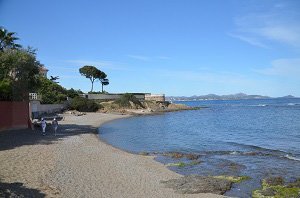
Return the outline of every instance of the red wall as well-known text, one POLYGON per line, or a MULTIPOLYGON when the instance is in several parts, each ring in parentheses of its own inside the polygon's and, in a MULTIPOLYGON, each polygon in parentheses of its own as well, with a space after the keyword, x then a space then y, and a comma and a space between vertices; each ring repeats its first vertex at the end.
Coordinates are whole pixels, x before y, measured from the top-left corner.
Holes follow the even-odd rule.
POLYGON ((0 101, 0 130, 9 129, 11 129, 28 128, 29 114, 29 102, 16 102, 4 101, 0 101))

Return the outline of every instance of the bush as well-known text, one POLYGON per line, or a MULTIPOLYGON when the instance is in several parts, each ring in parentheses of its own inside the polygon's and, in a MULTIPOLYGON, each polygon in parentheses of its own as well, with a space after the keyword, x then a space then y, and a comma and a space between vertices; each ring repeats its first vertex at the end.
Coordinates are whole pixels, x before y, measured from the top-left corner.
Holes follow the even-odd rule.
POLYGON ((126 108, 131 107, 130 101, 131 102, 136 105, 141 107, 144 108, 142 104, 133 94, 127 93, 123 95, 120 98, 115 101, 115 103, 119 105, 120 107, 124 107, 126 108))
POLYGON ((58 84, 44 77, 40 77, 40 86, 38 90, 38 94, 42 96, 42 100, 41 103, 44 104, 58 104, 63 102, 66 101, 67 97, 67 91, 65 88, 58 84))
POLYGON ((75 97, 71 102, 70 107, 71 109, 83 112, 94 112, 98 110, 101 106, 95 102, 91 100, 85 98, 79 97, 75 97))
POLYGON ((83 94, 83 92, 79 89, 80 90, 75 90, 72 88, 68 90, 67 91, 66 93, 69 98, 74 98, 79 96, 79 94, 83 94))
POLYGON ((94 92, 89 91, 88 94, 108 94, 108 92, 106 91, 102 91, 104 92, 100 91, 92 91, 94 92))

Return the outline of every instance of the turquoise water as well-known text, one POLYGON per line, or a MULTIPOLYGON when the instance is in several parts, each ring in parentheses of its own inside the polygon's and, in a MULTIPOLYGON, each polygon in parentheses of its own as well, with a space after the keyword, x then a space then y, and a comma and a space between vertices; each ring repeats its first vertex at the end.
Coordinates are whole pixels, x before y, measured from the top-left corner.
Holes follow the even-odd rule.
POLYGON ((300 176, 300 99, 265 99, 263 100, 242 100, 220 101, 203 101, 181 102, 190 106, 197 106, 206 107, 199 110, 167 113, 160 115, 142 116, 113 121, 104 125, 100 129, 100 135, 103 140, 114 146, 133 153, 145 152, 158 153, 156 159, 162 163, 175 162, 177 160, 161 155, 166 152, 174 152, 195 153, 200 155, 200 164, 193 166, 187 166, 183 168, 171 167, 170 169, 184 175, 190 174, 211 175, 249 175, 252 179, 234 186, 232 190, 225 194, 231 196, 250 197, 253 189, 260 187, 260 180, 265 177, 272 176, 284 176, 288 181, 300 176))

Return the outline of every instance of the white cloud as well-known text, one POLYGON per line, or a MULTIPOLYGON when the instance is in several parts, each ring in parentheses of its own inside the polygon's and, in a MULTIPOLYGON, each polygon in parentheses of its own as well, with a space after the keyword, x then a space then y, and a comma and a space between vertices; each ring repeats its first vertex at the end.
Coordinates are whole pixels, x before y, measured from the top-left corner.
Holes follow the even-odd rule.
POLYGON ((280 24, 282 25, 276 25, 263 27, 258 30, 257 29, 257 33, 267 38, 268 39, 277 41, 294 46, 300 46, 300 26, 294 25, 286 25, 280 24))
POLYGON ((138 55, 127 55, 128 57, 139 60, 145 61, 149 61, 150 59, 150 57, 138 55))
POLYGON ((235 18, 235 28, 229 35, 256 46, 265 48, 270 45, 274 42, 281 43, 290 46, 296 47, 300 47, 300 17, 297 10, 297 12, 291 7, 281 4, 274 4, 273 8, 269 8, 269 10, 264 10, 264 12, 260 12, 252 13, 242 16, 235 18))
POLYGON ((273 76, 281 76, 294 78, 293 77, 299 78, 300 76, 300 58, 295 58, 293 59, 279 59, 272 61, 271 65, 272 66, 264 69, 256 70, 255 71, 261 74, 273 76))
POLYGON ((229 33, 228 35, 232 37, 237 38, 250 44, 256 46, 264 48, 269 48, 269 47, 261 42, 257 39, 255 38, 242 35, 235 34, 229 33))

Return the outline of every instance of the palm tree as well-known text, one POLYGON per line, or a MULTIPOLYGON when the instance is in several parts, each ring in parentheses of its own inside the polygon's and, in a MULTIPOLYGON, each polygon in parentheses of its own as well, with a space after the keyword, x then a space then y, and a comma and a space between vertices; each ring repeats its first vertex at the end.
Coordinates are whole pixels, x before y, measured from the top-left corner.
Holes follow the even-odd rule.
POLYGON ((59 79, 59 76, 50 76, 50 81, 51 81, 58 84, 59 82, 56 81, 59 79))
POLYGON ((0 28, 0 51, 2 51, 6 48, 16 49, 17 48, 21 48, 22 46, 20 45, 15 43, 16 40, 18 40, 20 39, 14 36, 17 33, 13 32, 8 32, 5 28, 1 27, 0 28))

